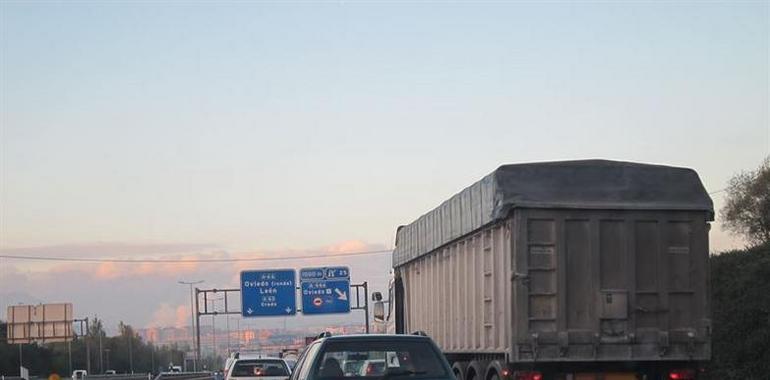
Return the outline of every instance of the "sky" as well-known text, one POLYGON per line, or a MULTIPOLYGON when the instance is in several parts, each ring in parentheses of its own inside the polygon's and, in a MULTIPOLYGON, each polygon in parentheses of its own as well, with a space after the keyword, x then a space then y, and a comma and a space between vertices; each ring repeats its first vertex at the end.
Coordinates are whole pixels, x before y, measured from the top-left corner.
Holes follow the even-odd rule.
MULTIPOLYGON (((682 166, 696 169, 719 209, 730 176, 757 167, 770 152, 770 10, 767 2, 395 2, 192 2, 190 1, 98 2, 0 1, 0 252, 4 254, 115 258, 278 257, 295 253, 320 255, 392 248, 396 227, 411 221, 502 164, 553 160, 602 158, 682 166)), ((204 279, 209 287, 235 286, 238 270, 271 268, 276 262, 168 265, 45 263, 0 259, 0 306, 22 302, 72 301, 81 316, 98 314, 113 325, 120 319, 137 326, 183 325, 190 297, 178 280, 204 279)), ((391 259, 385 253, 346 259, 355 281, 369 281, 384 291, 391 259)), ((712 252, 743 246, 743 242, 722 230, 717 219, 711 231, 712 252)), ((278 262, 284 267, 336 264, 339 258, 278 262)), ((327 323, 324 318, 296 323, 327 323)))

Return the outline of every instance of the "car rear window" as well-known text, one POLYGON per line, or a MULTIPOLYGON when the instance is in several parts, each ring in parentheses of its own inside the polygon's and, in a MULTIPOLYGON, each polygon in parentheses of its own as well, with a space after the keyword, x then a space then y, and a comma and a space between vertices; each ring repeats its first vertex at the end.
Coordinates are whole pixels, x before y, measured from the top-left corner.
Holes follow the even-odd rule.
POLYGON ((379 379, 383 378, 392 379, 443 377, 448 375, 440 354, 429 341, 403 340, 328 342, 319 360, 315 364, 312 379, 346 379, 350 378, 379 379))
POLYGON ((231 377, 254 377, 289 376, 289 372, 284 362, 280 360, 242 360, 236 362, 231 373, 231 377))

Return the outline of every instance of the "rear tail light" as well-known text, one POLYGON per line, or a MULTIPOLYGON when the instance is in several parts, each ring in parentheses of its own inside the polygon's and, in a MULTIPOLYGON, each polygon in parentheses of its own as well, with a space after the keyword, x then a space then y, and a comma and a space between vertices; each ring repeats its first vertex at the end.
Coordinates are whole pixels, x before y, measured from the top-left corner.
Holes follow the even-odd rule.
POLYGON ((669 379, 674 380, 694 380, 695 378, 695 370, 691 369, 675 369, 677 370, 672 370, 669 374, 669 379))
POLYGON ((542 380, 542 375, 540 372, 536 371, 523 371, 521 372, 517 372, 514 377, 515 380, 542 380))

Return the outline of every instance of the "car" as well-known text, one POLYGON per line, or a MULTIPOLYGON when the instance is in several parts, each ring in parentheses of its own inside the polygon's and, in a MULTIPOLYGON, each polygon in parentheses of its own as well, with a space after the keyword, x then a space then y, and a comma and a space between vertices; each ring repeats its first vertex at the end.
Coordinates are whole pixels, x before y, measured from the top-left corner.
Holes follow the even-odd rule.
POLYGON ((73 380, 82 380, 86 378, 87 376, 87 371, 85 370, 74 370, 71 377, 72 379, 73 380))
POLYGON ((247 355, 238 355, 230 362, 225 375, 225 380, 287 380, 291 374, 291 367, 286 361, 280 358, 266 357, 251 357, 247 355))
POLYGON ((330 336, 329 334, 322 334, 307 348, 299 358, 290 380, 383 380, 416 380, 420 379, 443 380, 454 380, 454 376, 448 363, 432 339, 423 335, 389 335, 383 334, 330 336))
POLYGON ((116 370, 107 370, 103 373, 106 375, 114 375, 116 374, 116 370))

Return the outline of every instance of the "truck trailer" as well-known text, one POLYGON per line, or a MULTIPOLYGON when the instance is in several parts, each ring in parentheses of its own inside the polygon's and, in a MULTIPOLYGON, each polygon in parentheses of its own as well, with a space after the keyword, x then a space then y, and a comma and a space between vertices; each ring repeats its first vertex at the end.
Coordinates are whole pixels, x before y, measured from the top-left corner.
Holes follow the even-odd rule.
POLYGON ((711 329, 708 267, 710 222, 714 219, 713 203, 694 169, 604 160, 582 160, 504 165, 411 223, 398 228, 392 261, 393 275, 388 299, 375 293, 375 321, 392 333, 425 333, 434 339, 447 357, 458 380, 529 380, 696 379, 711 356, 711 329))

